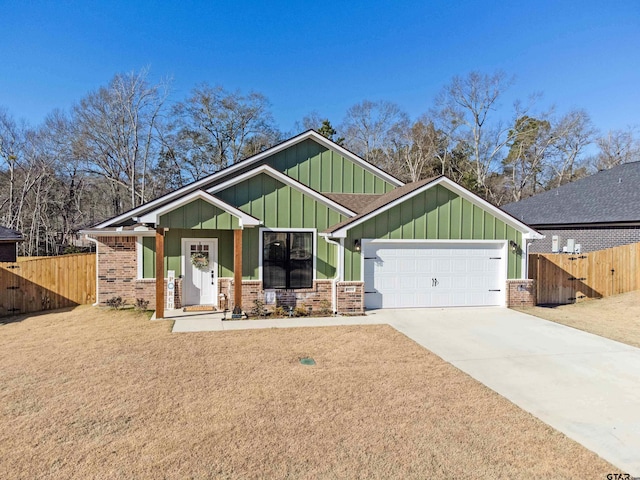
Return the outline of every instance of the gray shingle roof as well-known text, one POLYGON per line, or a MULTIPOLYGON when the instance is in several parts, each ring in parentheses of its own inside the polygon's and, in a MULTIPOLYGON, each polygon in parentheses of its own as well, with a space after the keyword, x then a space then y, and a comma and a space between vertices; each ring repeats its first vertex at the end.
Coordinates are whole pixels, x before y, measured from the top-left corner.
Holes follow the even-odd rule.
POLYGON ((355 216, 347 219, 337 224, 332 226, 324 231, 326 233, 331 233, 336 231, 351 223, 352 223, 382 207, 402 197, 440 177, 440 176, 425 179, 420 181, 407 184, 392 190, 384 195, 377 196, 376 200, 372 202, 363 209, 355 216))
POLYGON ((516 218, 532 226, 574 224, 636 222, 640 221, 640 161, 617 166, 590 176, 523 200, 502 206, 502 209, 516 218))
POLYGON ((0 241, 23 241, 24 239, 20 232, 6 227, 0 226, 0 241))
POLYGON ((321 193, 326 197, 341 205, 358 214, 367 209, 371 204, 379 199, 383 195, 375 194, 365 194, 321 193))

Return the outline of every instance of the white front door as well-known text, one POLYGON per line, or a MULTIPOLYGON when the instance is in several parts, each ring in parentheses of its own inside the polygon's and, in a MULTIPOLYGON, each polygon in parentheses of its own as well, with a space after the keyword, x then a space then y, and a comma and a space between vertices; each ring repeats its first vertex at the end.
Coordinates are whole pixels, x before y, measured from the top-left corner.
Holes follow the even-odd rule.
POLYGON ((183 266, 183 305, 215 305, 217 301, 217 239, 183 239, 182 244, 183 266))

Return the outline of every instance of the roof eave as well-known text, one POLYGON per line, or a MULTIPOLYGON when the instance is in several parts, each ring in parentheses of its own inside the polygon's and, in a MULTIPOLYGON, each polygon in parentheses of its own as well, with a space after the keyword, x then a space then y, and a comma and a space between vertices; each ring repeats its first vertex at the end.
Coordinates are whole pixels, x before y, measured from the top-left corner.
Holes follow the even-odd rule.
POLYGON ((345 238, 350 229, 403 202, 439 184, 444 183, 450 190, 474 204, 476 204, 489 211, 496 217, 501 219, 507 224, 526 235, 542 235, 528 225, 520 221, 503 210, 495 206, 444 176, 440 176, 420 187, 411 191, 404 195, 341 227, 332 231, 326 231, 331 237, 340 238, 345 238))
POLYGON ((352 217, 358 214, 313 189, 278 171, 267 165, 263 165, 206 190, 209 194, 217 193, 246 180, 260 174, 265 174, 305 194, 310 196, 324 205, 337 211, 347 217, 352 217))
POLYGON ((401 181, 332 141, 313 130, 308 130, 266 150, 212 174, 208 176, 142 205, 98 224, 93 228, 104 228, 130 219, 143 212, 147 212, 152 207, 163 203, 183 194, 196 190, 217 179, 266 158, 307 139, 312 138, 326 147, 334 150, 353 161, 372 173, 384 179, 396 187, 404 185, 401 181))
POLYGON ((202 190, 197 190, 189 194, 159 208, 146 213, 136 219, 141 223, 158 225, 161 216, 183 206, 187 205, 195 200, 200 199, 228 213, 238 219, 240 228, 257 226, 261 224, 260 220, 230 205, 202 190))

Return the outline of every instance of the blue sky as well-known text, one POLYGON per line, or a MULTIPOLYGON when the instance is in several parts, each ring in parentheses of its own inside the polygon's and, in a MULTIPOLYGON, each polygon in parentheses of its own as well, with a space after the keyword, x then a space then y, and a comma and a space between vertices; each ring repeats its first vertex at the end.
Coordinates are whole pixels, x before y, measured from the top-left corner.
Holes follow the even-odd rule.
POLYGON ((395 101, 414 118, 429 109, 437 92, 455 75, 463 75, 473 70, 490 73, 500 69, 517 78, 502 102, 507 108, 513 99, 541 91, 544 95, 539 110, 554 104, 560 114, 572 108, 585 108, 602 131, 640 124, 640 1, 546 1, 531 2, 459 1, 371 1, 366 2, 204 1, 157 2, 139 0, 96 2, 0 0, 0 106, 35 126, 54 108, 67 110, 90 91, 108 83, 115 73, 150 68, 151 80, 172 77, 174 101, 184 98, 198 83, 220 84, 229 90, 259 91, 269 98, 276 121, 281 129, 293 133, 295 121, 314 110, 338 125, 348 107, 365 99, 395 101))

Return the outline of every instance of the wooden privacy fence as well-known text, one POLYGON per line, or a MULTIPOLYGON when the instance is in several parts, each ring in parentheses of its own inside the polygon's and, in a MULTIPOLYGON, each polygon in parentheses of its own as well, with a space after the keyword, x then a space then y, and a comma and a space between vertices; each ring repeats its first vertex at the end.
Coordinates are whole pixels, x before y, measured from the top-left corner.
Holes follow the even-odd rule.
POLYGON ((13 263, 0 262, 0 316, 34 312, 67 307, 82 304, 94 303, 96 296, 96 254, 74 254, 64 256, 39 258, 33 257, 13 263))
POLYGON ((578 302, 585 299, 600 298, 640 289, 640 243, 627 245, 581 254, 529 254, 529 278, 536 279, 538 304, 565 304, 578 302))

